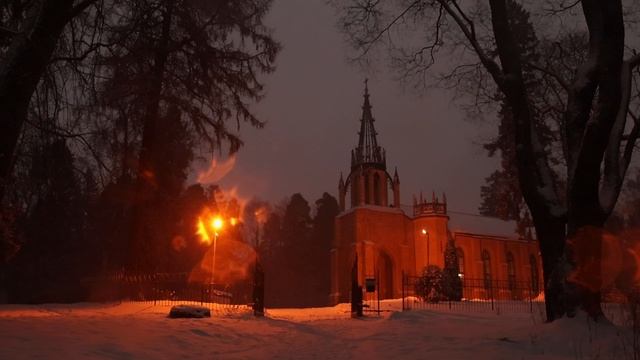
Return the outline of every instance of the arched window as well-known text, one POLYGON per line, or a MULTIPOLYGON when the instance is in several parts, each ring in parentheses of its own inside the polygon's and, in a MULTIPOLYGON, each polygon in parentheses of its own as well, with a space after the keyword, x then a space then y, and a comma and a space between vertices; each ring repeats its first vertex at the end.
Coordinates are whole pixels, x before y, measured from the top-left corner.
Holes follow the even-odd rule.
POLYGON ((516 286, 516 275, 515 262, 513 254, 511 252, 507 252, 506 258, 507 264, 508 286, 510 291, 514 291, 516 286))
POLYGON ((465 273, 464 258, 464 253, 462 249, 458 247, 456 250, 456 253, 458 262, 459 270, 459 274, 460 278, 464 278, 465 273))
POLYGON ((483 275, 484 285, 485 289, 490 289, 491 287, 491 261, 490 256, 487 250, 483 250, 482 255, 483 275))
POLYGON ((531 277, 531 289, 533 293, 537 295, 539 292, 539 282, 538 265, 536 257, 534 255, 530 255, 530 259, 531 277))

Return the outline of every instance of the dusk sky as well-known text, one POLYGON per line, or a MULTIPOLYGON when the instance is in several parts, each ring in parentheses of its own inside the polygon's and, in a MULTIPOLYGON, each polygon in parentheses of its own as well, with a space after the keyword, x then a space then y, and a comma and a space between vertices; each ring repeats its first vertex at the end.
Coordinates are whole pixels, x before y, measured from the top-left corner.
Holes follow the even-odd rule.
MULTIPOLYGON (((479 144, 484 139, 490 138, 497 130, 496 123, 465 120, 464 114, 452 100, 452 94, 440 89, 434 89, 422 94, 403 90, 403 85, 394 80, 395 75, 382 60, 377 64, 375 72, 366 72, 346 60, 349 50, 336 26, 335 11, 323 0, 276 0, 268 20, 283 48, 278 58, 276 72, 265 79, 266 97, 255 109, 259 117, 269 123, 263 130, 257 130, 245 125, 241 127, 242 137, 246 144, 240 151, 234 168, 220 183, 226 188, 237 186, 238 192, 245 199, 254 196, 271 201, 277 201, 296 192, 302 193, 309 202, 315 201, 325 190, 336 197, 340 171, 347 177, 350 164, 350 151, 356 146, 363 99, 364 79, 368 77, 378 141, 386 148, 388 171, 392 173, 396 165, 400 176, 402 204, 411 204, 412 194, 446 191, 451 210, 476 213, 480 201, 479 192, 484 178, 497 167, 497 161, 488 157, 479 144)), ((199 163, 200 169, 207 164, 199 163)))

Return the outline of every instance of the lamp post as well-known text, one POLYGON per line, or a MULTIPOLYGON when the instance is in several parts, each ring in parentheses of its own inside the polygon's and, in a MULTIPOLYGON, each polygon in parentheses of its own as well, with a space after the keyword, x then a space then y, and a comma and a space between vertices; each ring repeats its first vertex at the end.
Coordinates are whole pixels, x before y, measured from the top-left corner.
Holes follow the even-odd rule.
POLYGON ((429 267, 430 263, 430 251, 429 247, 430 237, 429 233, 426 228, 423 228, 421 232, 422 232, 423 235, 426 235, 427 241, 426 246, 427 244, 427 268, 429 267))
POLYGON ((222 228, 224 223, 223 222, 222 218, 218 217, 214 218, 211 225, 214 230, 214 235, 213 250, 212 259, 211 282, 210 282, 213 286, 214 280, 215 269, 216 261, 216 257, 217 241, 219 236, 219 232, 222 228))
POLYGON ((260 265, 258 257, 258 252, 260 229, 260 223, 261 222, 257 221, 255 245, 255 261, 254 272, 253 293, 252 295, 254 316, 260 317, 264 315, 264 273, 260 265))

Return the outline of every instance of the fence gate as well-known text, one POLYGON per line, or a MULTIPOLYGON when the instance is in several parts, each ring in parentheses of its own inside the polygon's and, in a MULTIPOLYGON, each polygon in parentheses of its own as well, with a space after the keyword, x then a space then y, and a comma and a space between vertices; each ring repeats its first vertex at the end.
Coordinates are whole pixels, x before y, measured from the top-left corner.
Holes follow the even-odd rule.
POLYGON ((379 277, 367 276, 365 279, 365 285, 363 289, 363 311, 373 313, 380 315, 380 294, 381 290, 379 277))

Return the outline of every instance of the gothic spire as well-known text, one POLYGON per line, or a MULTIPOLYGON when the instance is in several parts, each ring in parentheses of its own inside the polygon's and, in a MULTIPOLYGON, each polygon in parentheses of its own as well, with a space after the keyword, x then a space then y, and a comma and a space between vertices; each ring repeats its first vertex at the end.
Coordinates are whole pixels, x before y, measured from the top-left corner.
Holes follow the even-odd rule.
POLYGON ((355 150, 355 159, 352 159, 352 166, 358 166, 366 163, 373 164, 385 167, 385 157, 384 150, 377 144, 377 133, 374 126, 374 119, 372 115, 371 106, 369 98, 368 83, 368 78, 365 82, 364 101, 362 108, 361 127, 359 133, 359 140, 358 145, 355 150))

